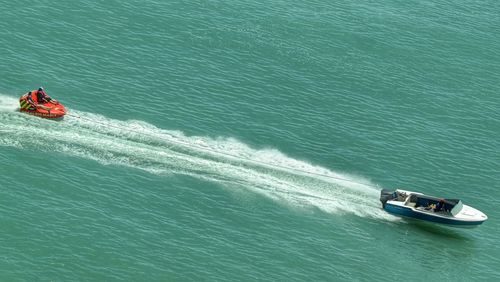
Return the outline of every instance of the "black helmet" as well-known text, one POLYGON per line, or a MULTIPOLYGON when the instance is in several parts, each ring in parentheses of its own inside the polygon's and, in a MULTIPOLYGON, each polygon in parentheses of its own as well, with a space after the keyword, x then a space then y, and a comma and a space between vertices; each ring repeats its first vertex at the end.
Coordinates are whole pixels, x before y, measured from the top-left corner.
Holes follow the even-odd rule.
POLYGON ((44 91, 43 87, 39 87, 38 90, 39 91, 44 91))

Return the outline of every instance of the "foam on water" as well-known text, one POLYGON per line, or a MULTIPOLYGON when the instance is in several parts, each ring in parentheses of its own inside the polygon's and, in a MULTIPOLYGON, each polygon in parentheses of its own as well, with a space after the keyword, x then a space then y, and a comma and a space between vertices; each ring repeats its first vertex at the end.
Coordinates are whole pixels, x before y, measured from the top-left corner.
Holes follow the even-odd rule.
POLYGON ((0 93, 1 104, 0 102, 0 112, 2 113, 6 112, 10 112, 14 111, 18 108, 19 104, 19 100, 10 96, 1 95, 0 93))
POLYGON ((378 201, 378 190, 370 182, 363 178, 337 172, 299 160, 291 158, 274 149, 256 150, 233 138, 219 138, 215 139, 199 136, 185 136, 181 131, 165 130, 141 121, 121 121, 90 113, 71 110, 69 115, 59 122, 46 120, 16 112, 18 101, 12 97, 0 95, 0 146, 10 146, 22 149, 42 148, 69 155, 93 160, 105 165, 121 165, 143 170, 156 174, 181 174, 219 183, 230 189, 246 189, 272 199, 280 203, 303 207, 315 207, 328 213, 341 214, 348 213, 363 217, 381 218, 391 220, 395 218, 383 212, 378 201), (49 149, 45 146, 49 141, 51 145, 49 149))

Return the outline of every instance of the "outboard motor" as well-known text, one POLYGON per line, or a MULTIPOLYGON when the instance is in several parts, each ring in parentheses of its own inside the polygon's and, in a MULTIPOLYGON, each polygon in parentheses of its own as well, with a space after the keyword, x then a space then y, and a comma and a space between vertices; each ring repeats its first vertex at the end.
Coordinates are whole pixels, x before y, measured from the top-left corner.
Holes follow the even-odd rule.
POLYGON ((380 200, 383 206, 384 209, 385 207, 385 205, 388 200, 396 199, 397 197, 396 191, 392 191, 387 189, 382 189, 381 191, 380 200))

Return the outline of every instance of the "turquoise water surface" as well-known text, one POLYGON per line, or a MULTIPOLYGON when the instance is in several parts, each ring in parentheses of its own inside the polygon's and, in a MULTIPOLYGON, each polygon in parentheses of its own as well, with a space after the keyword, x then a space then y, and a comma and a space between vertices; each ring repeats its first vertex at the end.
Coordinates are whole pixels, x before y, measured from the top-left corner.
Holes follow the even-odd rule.
POLYGON ((329 1, 96 1, 0 1, 0 240, 0 281, 116 281, 380 281, 385 280, 496 281, 500 280, 499 213, 500 113, 500 36, 500 2, 494 1, 329 1), (451 229, 396 218, 381 210, 378 190, 400 188, 442 197, 457 198, 489 215, 488 221, 474 230, 451 229), (17 112, 19 96, 41 85, 70 110, 62 121, 47 120, 17 112))

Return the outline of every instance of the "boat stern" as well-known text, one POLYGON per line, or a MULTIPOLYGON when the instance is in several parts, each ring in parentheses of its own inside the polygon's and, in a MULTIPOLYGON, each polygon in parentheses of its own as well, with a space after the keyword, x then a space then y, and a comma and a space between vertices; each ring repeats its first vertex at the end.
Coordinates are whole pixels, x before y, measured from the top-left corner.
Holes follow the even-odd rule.
POLYGON ((385 208, 385 203, 386 205, 387 201, 397 198, 396 191, 386 189, 382 189, 381 191, 380 200, 382 204, 383 208, 385 208))

